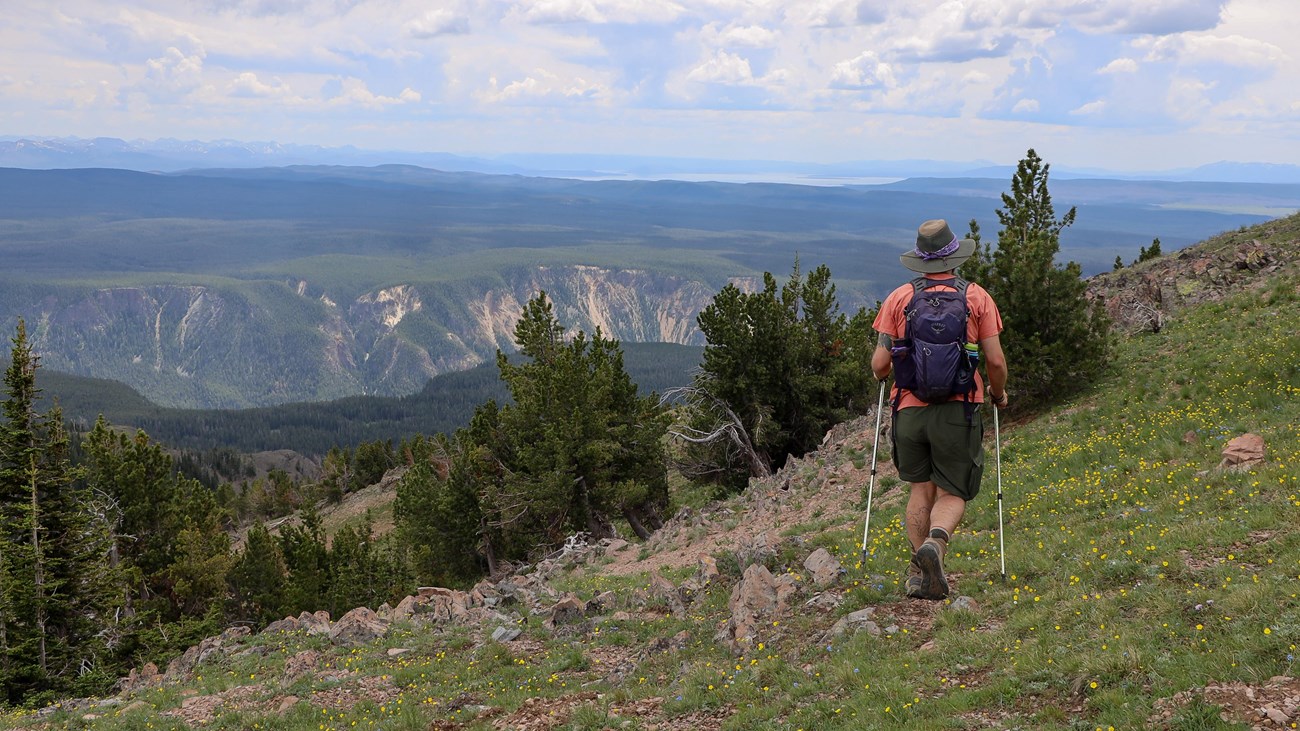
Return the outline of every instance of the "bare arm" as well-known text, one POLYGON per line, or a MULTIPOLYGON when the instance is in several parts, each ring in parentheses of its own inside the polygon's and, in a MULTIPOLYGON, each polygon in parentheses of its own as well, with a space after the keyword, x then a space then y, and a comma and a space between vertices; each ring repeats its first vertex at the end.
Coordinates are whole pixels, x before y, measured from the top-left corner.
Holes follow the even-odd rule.
POLYGON ((871 361, 871 366, 874 374, 877 379, 882 381, 888 377, 892 369, 892 358, 889 348, 892 343, 891 336, 881 332, 877 346, 873 353, 871 361))
POLYGON ((1006 359, 1000 343, 999 335, 994 335, 980 341, 982 356, 986 365, 989 380, 988 391, 990 398, 1001 408, 1005 408, 1008 403, 1002 400, 1006 395, 1006 384, 1008 376, 1008 369, 1006 359))

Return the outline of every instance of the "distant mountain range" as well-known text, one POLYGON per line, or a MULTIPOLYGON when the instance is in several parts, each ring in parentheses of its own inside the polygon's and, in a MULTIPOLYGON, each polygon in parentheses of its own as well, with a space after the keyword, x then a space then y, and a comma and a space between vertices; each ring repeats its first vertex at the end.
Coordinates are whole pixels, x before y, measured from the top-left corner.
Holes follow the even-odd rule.
MULTIPOLYGON (((0 170, 0 331, 10 334, 21 316, 45 365, 54 370, 122 381, 163 407, 238 408, 366 395, 398 397, 415 393, 433 376, 473 367, 512 347, 512 331, 526 300, 546 290, 565 326, 629 341, 702 345, 695 317, 728 282, 753 288, 765 271, 783 280, 794 267, 830 266, 844 312, 871 306, 908 275, 897 259, 921 221, 942 215, 960 232, 975 218, 991 240, 1005 180, 944 177, 913 178, 882 185, 823 187, 780 184, 571 179, 442 171, 409 165, 304 166, 233 167, 164 174, 108 169, 0 170)), ((1079 221, 1062 236, 1062 258, 1081 262, 1086 274, 1108 270, 1116 258, 1131 262, 1157 236, 1168 253, 1215 234, 1300 210, 1300 185, 1053 179, 1052 192, 1059 211, 1077 204, 1079 221)))
MULTIPOLYGON (((1016 167, 984 161, 886 160, 854 160, 827 164, 790 161, 652 157, 630 155, 566 154, 509 154, 487 157, 474 157, 438 152, 366 150, 350 146, 335 147, 227 140, 202 141, 167 139, 129 141, 110 137, 85 138, 9 137, 0 137, 0 166, 33 169, 106 168, 166 172, 208 168, 320 165, 371 166, 399 163, 448 171, 597 179, 678 179, 697 180, 711 176, 724 181, 758 180, 827 185, 871 178, 960 177, 1008 179, 1016 167)), ((1194 168, 1158 171, 1120 171, 1055 166, 1052 170, 1058 178, 1095 178, 1187 182, 1300 183, 1300 165, 1223 161, 1194 168)))

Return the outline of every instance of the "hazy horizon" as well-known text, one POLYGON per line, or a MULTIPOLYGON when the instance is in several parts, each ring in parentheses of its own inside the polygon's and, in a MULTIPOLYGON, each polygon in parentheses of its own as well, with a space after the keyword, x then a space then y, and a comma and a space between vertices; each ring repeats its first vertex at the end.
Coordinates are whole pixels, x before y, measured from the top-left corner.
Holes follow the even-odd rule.
MULTIPOLYGON (((667 179, 691 182, 771 183, 814 186, 881 185, 915 177, 959 177, 1008 178, 1019 160, 867 159, 829 163, 753 158, 710 158, 627 154, 565 153, 518 153, 465 155, 433 150, 393 150, 360 148, 356 146, 320 146, 270 140, 124 139, 104 136, 0 135, 0 168, 61 169, 80 167, 115 167, 142 171, 179 172, 189 169, 302 165, 376 166, 390 164, 405 164, 449 171, 512 174, 592 180, 650 180, 667 179)), ((1163 180, 1177 182, 1209 182, 1300 183, 1300 165, 1242 160, 1224 160, 1200 166, 1158 170, 1129 170, 1064 166, 1047 161, 1057 179, 1163 180)))

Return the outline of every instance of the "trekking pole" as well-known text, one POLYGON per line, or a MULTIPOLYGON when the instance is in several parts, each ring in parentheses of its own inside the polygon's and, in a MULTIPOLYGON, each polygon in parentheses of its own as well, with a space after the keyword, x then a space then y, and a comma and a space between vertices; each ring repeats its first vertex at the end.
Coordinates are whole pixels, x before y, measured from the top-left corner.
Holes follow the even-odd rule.
POLYGON ((885 390, 886 379, 881 379, 876 415, 875 433, 873 443, 872 462, 864 528, 861 551, 861 559, 864 564, 867 556, 867 541, 874 488, 877 474, 877 457, 885 390))
POLYGON ((995 444, 997 483, 997 493, 999 528, 999 537, 1002 579, 1005 582, 1007 576, 1006 571, 1005 550, 1003 520, 1003 497, 1001 467, 1000 448, 999 409, 994 403, 995 444))

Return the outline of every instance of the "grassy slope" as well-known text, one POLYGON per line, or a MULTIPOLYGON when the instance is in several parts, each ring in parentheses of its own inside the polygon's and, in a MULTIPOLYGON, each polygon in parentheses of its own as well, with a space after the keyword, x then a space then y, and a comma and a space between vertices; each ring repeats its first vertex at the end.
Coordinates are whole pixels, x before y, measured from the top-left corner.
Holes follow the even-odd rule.
MULTIPOLYGON (((827 729, 896 728, 1227 728, 1210 699, 1173 704, 1159 724, 1151 720, 1172 696, 1213 683, 1238 681, 1262 690, 1273 676, 1292 676, 1300 627, 1300 535, 1293 530, 1300 515, 1300 337, 1300 276, 1276 276, 1269 287, 1184 313, 1160 332, 1122 343, 1113 374, 1075 404, 1002 432, 1008 581, 1000 579, 994 469, 954 543, 949 562, 959 593, 975 599, 975 610, 900 599, 899 578, 908 558, 896 488, 887 478, 877 487, 895 499, 878 500, 868 560, 857 564, 859 529, 832 527, 859 516, 860 504, 789 529, 773 567, 794 572, 813 547, 827 546, 847 567, 840 608, 828 613, 802 609, 773 623, 755 651, 737 659, 714 639, 727 617, 728 584, 703 592, 683 618, 674 619, 656 602, 620 621, 605 616, 574 639, 555 636, 531 622, 521 642, 474 644, 462 630, 400 629, 376 646, 348 652, 304 636, 256 638, 270 652, 217 660, 190 684, 203 696, 236 688, 267 703, 233 704, 208 727, 316 729, 371 728, 489 728, 537 709, 552 709, 565 728, 827 729), (304 678, 282 689, 277 679, 285 658, 305 648, 320 649, 352 680, 304 678), (1269 444, 1266 463, 1241 473, 1217 468, 1225 440, 1247 432, 1261 434, 1269 444), (881 627, 898 627, 877 637, 865 633, 824 645, 815 640, 839 616, 870 605, 881 627), (635 666, 622 681, 604 680, 618 658, 633 658, 635 666), (309 701, 279 715, 270 700, 288 693, 309 701), (649 643, 685 632, 678 648, 642 653, 649 643), (365 677, 382 692, 345 691, 365 677), (472 719, 481 707, 503 709, 493 718, 472 719), (413 650, 394 659, 383 652, 391 646, 413 650)), ((108 711, 92 722, 65 711, 45 719, 60 728, 184 728, 158 712, 180 706, 186 687, 167 686, 139 694, 144 703, 128 713, 108 711)), ((648 584, 648 576, 612 577, 600 566, 574 568, 560 583, 585 598, 610 588, 626 597, 648 584)), ((796 470, 793 491, 809 497, 816 488, 796 470)), ((860 451, 850 456, 865 484, 860 451)), ((7 727, 32 723, 18 716, 7 727)), ((675 583, 688 573, 668 571, 675 583)))

